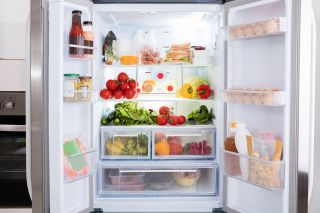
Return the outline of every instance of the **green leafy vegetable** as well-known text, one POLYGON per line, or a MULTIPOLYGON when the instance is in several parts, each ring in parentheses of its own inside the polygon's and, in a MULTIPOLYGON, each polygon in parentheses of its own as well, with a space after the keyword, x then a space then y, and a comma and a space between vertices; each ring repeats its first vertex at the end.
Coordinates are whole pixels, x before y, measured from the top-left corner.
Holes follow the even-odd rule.
POLYGON ((212 119, 215 119, 215 115, 212 108, 210 111, 210 113, 208 109, 205 105, 201 105, 199 109, 192 111, 188 116, 188 121, 189 123, 204 124, 208 124, 212 122, 212 119))

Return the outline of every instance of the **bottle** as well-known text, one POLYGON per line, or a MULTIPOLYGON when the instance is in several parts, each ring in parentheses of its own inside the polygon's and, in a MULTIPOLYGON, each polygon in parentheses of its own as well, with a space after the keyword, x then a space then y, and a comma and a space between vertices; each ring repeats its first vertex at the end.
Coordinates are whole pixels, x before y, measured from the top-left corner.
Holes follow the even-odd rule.
POLYGON ((235 140, 235 134, 237 126, 237 123, 236 122, 232 122, 229 128, 228 135, 224 142, 224 149, 228 151, 238 153, 238 151, 236 147, 235 140))
POLYGON ((117 39, 115 35, 112 31, 109 31, 105 39, 103 47, 104 62, 109 65, 113 64, 113 62, 116 58, 116 57, 113 45, 114 47, 117 39))
POLYGON ((84 20, 83 25, 84 46, 91 48, 92 49, 84 49, 84 57, 87 58, 92 58, 93 54, 93 39, 94 39, 92 31, 92 21, 85 21, 84 20))
POLYGON ((247 158, 243 156, 248 156, 248 149, 247 136, 252 136, 246 128, 245 124, 241 123, 242 124, 238 124, 236 129, 235 136, 235 144, 238 151, 241 155, 239 158, 240 158, 240 166, 242 177, 244 180, 248 179, 249 175, 249 169, 248 162, 248 158, 247 158))
POLYGON ((75 11, 72 11, 72 26, 69 35, 69 45, 70 43, 69 51, 69 55, 72 57, 83 57, 83 48, 75 47, 70 45, 77 45, 82 46, 84 45, 84 41, 82 25, 81 19, 82 11, 77 10, 73 10, 75 11))

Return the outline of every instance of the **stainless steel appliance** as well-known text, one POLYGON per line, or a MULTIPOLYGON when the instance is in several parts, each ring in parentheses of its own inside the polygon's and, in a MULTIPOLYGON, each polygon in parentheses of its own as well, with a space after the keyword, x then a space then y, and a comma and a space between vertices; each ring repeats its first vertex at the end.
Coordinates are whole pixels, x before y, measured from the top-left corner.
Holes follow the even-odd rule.
POLYGON ((31 207, 31 201, 28 190, 26 178, 26 127, 25 92, 0 92, 0 190, 0 208, 31 207))

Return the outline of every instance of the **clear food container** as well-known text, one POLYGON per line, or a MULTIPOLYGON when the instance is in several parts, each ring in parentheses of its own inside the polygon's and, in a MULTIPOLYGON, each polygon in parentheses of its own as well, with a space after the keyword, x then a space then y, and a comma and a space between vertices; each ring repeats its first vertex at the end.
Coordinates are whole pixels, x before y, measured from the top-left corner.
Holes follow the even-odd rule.
POLYGON ((80 93, 78 93, 78 100, 81 101, 91 101, 92 96, 91 92, 93 88, 92 79, 92 77, 90 76, 80 76, 79 79, 80 80, 79 87, 80 93))
POLYGON ((144 130, 132 128, 125 130, 114 130, 107 127, 101 127, 101 146, 104 149, 101 149, 101 158, 104 159, 150 159, 150 154, 149 152, 150 148, 150 140, 151 138, 149 130, 144 130))
POLYGON ((63 93, 64 101, 70 102, 75 101, 77 101, 77 94, 76 92, 79 86, 79 81, 80 83, 79 76, 80 76, 79 74, 71 73, 66 73, 68 74, 64 74, 64 82, 63 93))
POLYGON ((166 130, 157 129, 153 130, 153 159, 193 159, 214 158, 215 154, 215 129, 211 129, 193 130, 191 129, 185 130, 170 128, 172 129, 164 129, 166 130))

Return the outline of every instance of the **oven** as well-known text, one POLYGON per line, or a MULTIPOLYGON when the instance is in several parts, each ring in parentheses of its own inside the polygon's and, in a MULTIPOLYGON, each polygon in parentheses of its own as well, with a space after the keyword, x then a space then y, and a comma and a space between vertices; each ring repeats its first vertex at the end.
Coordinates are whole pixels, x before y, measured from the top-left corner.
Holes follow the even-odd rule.
POLYGON ((31 201, 28 190, 26 172, 26 139, 25 92, 0 92, 0 208, 27 208, 31 207, 31 201))

